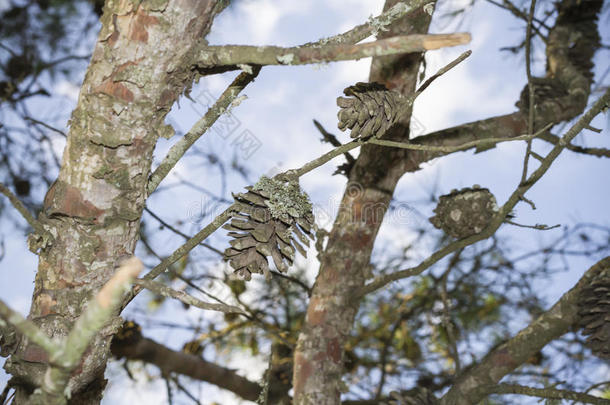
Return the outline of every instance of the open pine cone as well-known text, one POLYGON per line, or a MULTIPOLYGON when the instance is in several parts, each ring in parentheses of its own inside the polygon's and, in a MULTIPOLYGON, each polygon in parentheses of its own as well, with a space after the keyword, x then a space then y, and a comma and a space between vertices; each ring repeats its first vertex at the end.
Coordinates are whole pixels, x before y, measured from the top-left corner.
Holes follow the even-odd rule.
POLYGON ((586 344, 597 357, 604 359, 610 359, 610 267, 601 271, 597 277, 595 277, 589 285, 583 288, 579 295, 578 306, 578 310, 579 316, 578 321, 579 327, 583 329, 583 334, 587 337, 586 344))
POLYGON ((359 82, 354 85, 346 88, 344 94, 351 97, 337 97, 337 104, 340 108, 338 115, 339 120, 338 127, 342 132, 347 128, 351 129, 351 137, 366 139, 372 136, 380 136, 398 120, 399 116, 399 112, 403 109, 405 101, 400 93, 389 90, 381 84, 377 83, 367 83, 359 82))
POLYGON ((438 204, 434 211, 436 215, 429 219, 432 224, 437 228, 441 229, 450 236, 460 239, 479 233, 488 226, 498 209, 495 197, 488 189, 476 185, 472 188, 465 188, 461 190, 454 190, 449 194, 441 196, 438 204))
POLYGON ((265 274, 266 279, 270 278, 269 265, 267 257, 271 256, 275 265, 279 271, 286 272, 289 266, 293 263, 296 249, 305 257, 307 251, 300 243, 309 246, 309 238, 313 239, 314 221, 311 204, 306 194, 302 192, 297 184, 268 178, 263 176, 253 187, 245 187, 249 192, 233 195, 240 213, 234 215, 230 223, 222 226, 229 231, 231 247, 225 250, 224 255, 235 272, 245 280, 250 280, 252 273, 265 274))

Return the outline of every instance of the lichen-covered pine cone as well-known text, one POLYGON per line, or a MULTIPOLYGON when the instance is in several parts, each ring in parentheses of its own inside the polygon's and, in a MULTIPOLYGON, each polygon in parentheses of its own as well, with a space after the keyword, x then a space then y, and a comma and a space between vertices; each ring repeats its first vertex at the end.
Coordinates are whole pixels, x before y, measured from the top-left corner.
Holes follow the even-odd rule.
POLYGON ((395 91, 389 90, 381 84, 377 83, 367 83, 359 82, 354 85, 346 88, 343 93, 349 97, 337 97, 337 104, 340 108, 338 115, 339 120, 338 127, 342 132, 347 128, 351 129, 351 137, 366 139, 374 135, 380 136, 398 120, 400 111, 404 108, 405 102, 402 95, 395 91))
POLYGON ((438 400, 431 391, 425 388, 416 388, 411 390, 407 391, 400 392, 394 391, 390 393, 390 398, 391 398, 387 404, 392 405, 438 405, 438 400))
POLYGON ((225 249, 224 256, 236 273, 245 280, 250 280, 252 273, 264 274, 268 280, 270 275, 267 256, 271 257, 277 269, 284 273, 293 262, 295 257, 295 249, 305 257, 307 251, 302 245, 309 246, 309 238, 313 239, 315 225, 311 205, 306 194, 301 191, 298 184, 262 177, 253 187, 245 187, 249 192, 233 195, 239 212, 233 216, 232 221, 222 227, 229 230, 231 248, 225 249))
POLYGON ((430 222, 437 228, 441 229, 450 236, 460 239, 479 233, 486 227, 487 227, 498 210, 496 200, 492 193, 487 189, 476 185, 471 188, 465 188, 461 190, 454 190, 449 194, 441 196, 438 204, 434 211, 436 215, 430 218, 430 222))
POLYGON ((578 304, 578 322, 584 336, 586 336, 586 344, 596 356, 603 359, 610 360, 610 268, 606 268, 599 273, 591 282, 589 285, 583 288, 579 295, 578 304))

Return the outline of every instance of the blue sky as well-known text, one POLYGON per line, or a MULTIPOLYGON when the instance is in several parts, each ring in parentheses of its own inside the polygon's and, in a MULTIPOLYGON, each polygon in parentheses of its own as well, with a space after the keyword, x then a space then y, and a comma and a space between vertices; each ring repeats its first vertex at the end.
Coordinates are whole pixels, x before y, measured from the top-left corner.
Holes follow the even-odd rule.
MULTIPOLYGON (((329 150, 329 145, 318 142, 320 137, 312 122, 314 117, 344 142, 350 137, 336 129, 336 99, 344 88, 358 81, 367 81, 370 59, 360 61, 296 67, 265 67, 255 82, 245 90, 247 98, 232 111, 240 123, 235 133, 224 138, 212 130, 197 143, 198 147, 229 159, 234 156, 251 169, 253 182, 262 174, 297 167, 329 150), (251 156, 245 157, 231 142, 245 130, 257 138, 261 146, 251 156)), ((524 25, 490 3, 479 0, 462 20, 449 24, 435 19, 431 32, 469 31, 474 39, 470 45, 430 52, 427 57, 429 75, 467 49, 472 49, 473 55, 452 71, 436 81, 415 103, 414 116, 427 133, 462 123, 515 111, 515 104, 526 80, 523 57, 501 53, 498 48, 517 44, 524 25)), ((383 0, 313 0, 307 1, 241 0, 218 16, 208 38, 211 44, 253 44, 296 45, 339 33, 365 21, 382 10, 383 0)), ((610 226, 608 161, 565 152, 546 175, 527 195, 538 205, 535 212, 525 205, 517 207, 517 220, 521 223, 572 224, 586 221, 610 226)), ((395 193, 396 200, 411 201, 427 197, 432 183, 438 182, 438 194, 475 184, 490 188, 501 205, 519 182, 525 145, 521 143, 504 143, 491 151, 476 155, 469 151, 433 161, 418 172, 404 176, 395 193)), ((6 239, 6 257, 0 264, 0 297, 23 314, 29 309, 37 258, 27 251, 23 234, 6 239)), ((345 177, 331 175, 343 158, 338 159, 304 176, 300 182, 320 211, 318 217, 323 227, 333 222, 323 214, 333 214, 345 186, 345 177)), ((167 121, 185 131, 199 118, 210 95, 218 96, 236 75, 231 72, 202 79, 190 94, 197 102, 183 98, 167 121)), ((168 220, 183 219, 206 203, 205 197, 185 188, 177 188, 179 199, 174 192, 152 197, 149 206, 168 220)), ((125 390, 125 383, 111 381, 104 404, 165 403, 165 389, 162 383, 140 383, 135 389, 125 390)), ((176 173, 209 189, 221 187, 218 174, 190 160, 179 165, 162 186, 177 182, 176 173)), ((409 221, 387 218, 376 243, 376 252, 391 246, 398 247, 413 236, 409 221)), ((590 264, 586 259, 574 260, 574 270, 558 275, 545 294, 551 303, 569 289, 590 264)), ((525 247, 557 236, 561 230, 542 232, 505 226, 501 232, 514 238, 525 247)), ((610 147, 607 117, 601 116, 592 125, 605 130, 600 134, 587 132, 576 139, 587 145, 610 147)), ((250 378, 256 379, 264 368, 264 359, 238 359, 240 369, 248 369, 250 378)), ((542 47, 534 47, 534 74, 544 75, 544 55, 542 47)), ((79 88, 61 82, 56 89, 74 104, 79 88)), ((205 387, 204 404, 217 394, 219 403, 234 403, 227 394, 205 387)), ((232 175, 225 196, 241 191, 248 182, 232 175)), ((155 242, 166 254, 179 245, 179 240, 158 238, 155 242)), ((598 77, 607 68, 609 59, 607 50, 596 55, 598 77)), ((175 336, 155 336, 178 349, 184 341, 175 336)), ((158 161, 175 139, 160 142, 155 155, 158 161)), ((316 263, 311 254, 308 263, 311 278, 315 277, 316 263)), ((540 153, 550 149, 544 143, 534 142, 534 149, 540 153)), ((452 0, 449 5, 455 8, 470 1, 452 0)), ((201 224, 191 223, 186 229, 195 231, 201 224)), ((201 313, 190 310, 188 316, 194 319, 201 313)), ((0 387, 7 377, 0 372, 0 387)), ((604 40, 608 44, 608 31, 605 27, 604 40)), ((167 311, 161 315, 171 317, 173 312, 167 311)), ((114 365, 108 373, 118 372, 114 365)))

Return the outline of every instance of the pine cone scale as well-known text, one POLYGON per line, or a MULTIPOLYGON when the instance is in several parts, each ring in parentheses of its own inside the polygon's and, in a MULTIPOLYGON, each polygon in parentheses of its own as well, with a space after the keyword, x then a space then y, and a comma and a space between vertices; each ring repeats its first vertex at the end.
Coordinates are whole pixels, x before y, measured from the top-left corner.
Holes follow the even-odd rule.
POLYGON ((236 212, 223 228, 229 231, 230 247, 225 250, 224 256, 235 273, 246 280, 250 280, 252 273, 264 274, 266 278, 270 278, 270 273, 268 257, 270 256, 276 268, 281 272, 286 272, 289 266, 293 264, 296 250, 305 257, 307 252, 301 243, 308 247, 314 225, 310 201, 296 183, 288 183, 264 177, 256 184, 247 188, 247 193, 234 194, 236 212))

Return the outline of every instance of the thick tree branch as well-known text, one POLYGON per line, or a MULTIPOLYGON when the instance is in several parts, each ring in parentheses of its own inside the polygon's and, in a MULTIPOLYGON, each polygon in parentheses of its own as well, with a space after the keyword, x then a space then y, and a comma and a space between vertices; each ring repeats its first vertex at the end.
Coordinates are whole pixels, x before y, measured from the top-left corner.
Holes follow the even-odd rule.
POLYGON ((198 67, 205 69, 211 67, 219 66, 252 65, 296 65, 360 59, 365 57, 393 55, 397 54, 419 52, 466 44, 470 42, 470 33, 457 33, 455 34, 414 35, 397 36, 368 43, 358 44, 340 44, 301 46, 285 48, 273 46, 245 46, 235 45, 213 46, 204 47, 197 53, 198 67))
MULTIPOLYGON (((43 223, 56 238, 39 253, 39 263, 29 316, 47 336, 67 336, 84 311, 88 297, 93 297, 112 278, 118 259, 133 252, 139 233, 139 225, 146 198, 147 176, 150 172, 153 155, 166 116, 174 103, 192 84, 197 75, 190 67, 190 56, 204 41, 216 15, 228 2, 217 0, 185 0, 156 2, 106 2, 99 32, 71 121, 58 179, 47 195, 44 209, 48 216, 43 223)), ((105 383, 104 372, 114 325, 119 320, 114 311, 111 323, 98 332, 70 377, 71 402, 89 405, 99 403, 105 383)), ((15 377, 15 404, 32 403, 32 387, 42 379, 49 362, 43 351, 28 341, 22 341, 4 368, 15 377)), ((60 389, 60 383, 47 389, 55 393, 60 389)))
MULTIPOLYGON (((329 405, 340 404, 341 376, 344 371, 343 362, 344 349, 359 306, 349 301, 350 293, 364 284, 370 263, 370 255, 380 223, 380 210, 376 208, 374 216, 366 207, 376 206, 383 210, 387 208, 392 192, 402 173, 404 150, 393 148, 389 149, 374 145, 364 145, 349 175, 349 181, 358 185, 360 191, 354 196, 349 191, 343 195, 335 221, 324 250, 320 255, 320 266, 294 356, 294 373, 293 378, 294 404, 302 405, 315 403, 329 405)), ((381 83, 407 97, 415 92, 422 53, 396 55, 373 58, 369 81, 381 83)), ((407 17, 397 20, 377 37, 386 38, 399 35, 422 34, 427 32, 430 21, 430 13, 434 8, 432 3, 425 10, 419 9, 407 17)), ((396 126, 382 136, 387 140, 406 141, 410 112, 405 110, 396 126)), ((397 4, 398 0, 387 0, 383 9, 389 9, 397 4)))
MULTIPOLYGON (((412 0, 408 5, 403 2, 399 2, 378 16, 369 19, 367 22, 357 26, 348 31, 334 36, 321 39, 317 41, 304 44, 300 47, 319 46, 337 44, 355 44, 363 40, 372 35, 376 35, 381 31, 386 31, 392 23, 413 11, 425 5, 433 5, 437 0, 412 0)), ((220 73, 241 68, 239 66, 201 67, 196 63, 194 67, 201 75, 220 73)))
POLYGON ((61 346, 47 336, 31 321, 26 319, 18 312, 13 310, 0 299, 0 329, 2 335, 11 333, 11 327, 16 329, 21 334, 26 337, 31 341, 39 346, 48 353, 53 353, 59 351, 61 346))
MULTIPOLYGON (((575 118, 585 110, 592 80, 591 68, 592 64, 591 60, 599 45, 599 36, 597 32, 597 14, 603 2, 597 0, 582 3, 564 2, 559 5, 559 13, 555 26, 551 28, 546 52, 548 69, 546 78, 533 78, 535 97, 535 130, 551 123, 555 124, 575 118), (578 38, 577 44, 570 46, 568 38, 578 38)), ((466 142, 489 138, 511 138, 528 132, 529 106, 529 86, 526 87, 518 104, 520 111, 469 123, 439 131, 410 140, 410 142, 433 146, 456 146, 466 142)), ((444 155, 445 153, 422 151, 406 155, 408 171, 416 171, 422 163, 444 155)), ((477 153, 495 147, 494 142, 477 146, 477 153)), ((605 156, 606 150, 592 150, 594 156, 605 156)), ((540 137, 551 142, 552 138, 540 137)))
POLYGON ((452 242, 434 253, 415 267, 377 277, 372 281, 354 292, 354 299, 377 290, 394 281, 419 274, 451 253, 479 241, 486 239, 495 233, 507 216, 530 188, 544 175, 561 152, 592 120, 596 116, 610 103, 610 89, 593 104, 593 105, 566 133, 541 162, 539 167, 523 182, 516 188, 507 201, 500 209, 488 227, 478 234, 452 242))
POLYGON ((50 365, 45 375, 41 389, 34 394, 32 401, 39 401, 46 404, 65 404, 70 393, 67 387, 71 373, 81 360, 83 354, 97 333, 109 320, 120 303, 121 296, 130 286, 132 281, 142 269, 142 264, 140 260, 134 257, 126 261, 89 304, 87 308, 77 320, 69 334, 66 338, 60 341, 50 339, 40 328, 17 312, 12 310, 0 300, 0 327, 6 328, 3 319, 28 339, 39 346, 47 353, 50 365))
POLYGON ((143 267, 142 262, 138 259, 133 257, 124 262, 112 278, 105 284, 75 323, 68 336, 63 340, 59 349, 49 352, 49 365, 43 381, 42 389, 33 395, 33 404, 38 400, 45 404, 65 404, 71 395, 68 384, 71 373, 79 364, 85 351, 101 328, 113 317, 124 293, 129 289, 134 278, 139 274, 143 267))
POLYGON ((131 360, 140 360, 157 366, 165 376, 175 372, 197 380, 204 381, 230 391, 247 400, 255 401, 260 393, 261 387, 257 384, 237 374, 234 370, 223 367, 207 361, 200 357, 172 350, 148 338, 140 337, 136 342, 131 341, 127 344, 112 344, 112 352, 114 356, 131 360))
POLYGON ((610 267, 610 257, 606 257, 588 269, 576 285, 561 297, 557 303, 514 337, 495 349, 482 359, 480 363, 471 368, 457 380, 441 401, 441 405, 456 405, 470 403, 477 403, 496 390, 496 384, 507 374, 526 361, 529 357, 543 348, 546 344, 569 331, 577 319, 578 314, 576 301, 580 290, 585 286, 589 284, 593 277, 601 271, 610 267))

